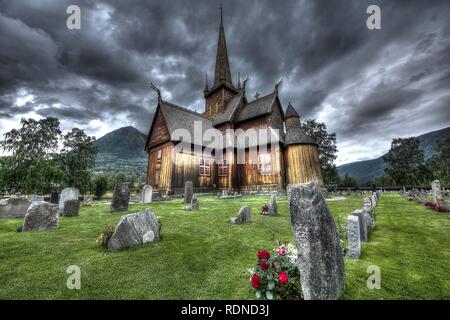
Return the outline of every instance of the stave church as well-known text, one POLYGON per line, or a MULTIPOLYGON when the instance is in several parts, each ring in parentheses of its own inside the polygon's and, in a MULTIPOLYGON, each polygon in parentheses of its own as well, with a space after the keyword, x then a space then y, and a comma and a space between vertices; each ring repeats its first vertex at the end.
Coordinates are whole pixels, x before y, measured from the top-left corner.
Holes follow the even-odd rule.
MULTIPOLYGON (((317 144, 313 138, 307 135, 301 127, 299 114, 289 102, 285 112, 279 97, 279 84, 275 84, 272 91, 262 96, 255 95, 251 100, 246 93, 246 80, 242 84, 239 77, 236 85, 232 80, 225 35, 222 12, 221 12, 213 83, 209 84, 207 79, 203 93, 205 105, 204 112, 197 112, 162 99, 160 91, 158 89, 158 100, 145 147, 148 156, 147 183, 162 195, 183 193, 185 181, 192 181, 196 193, 226 190, 233 192, 253 192, 284 191, 289 184, 312 182, 323 185, 317 144), (201 123, 203 130, 213 128, 225 135, 228 129, 237 130, 259 129, 264 128, 277 129, 279 142, 275 147, 266 140, 258 142, 260 148, 264 144, 263 152, 258 152, 257 158, 251 157, 248 149, 243 150, 243 161, 237 161, 236 150, 227 148, 222 159, 218 161, 213 157, 205 157, 203 153, 182 151, 177 151, 177 146, 181 141, 180 137, 173 133, 178 129, 184 129, 188 132, 194 134, 194 123, 201 123)), ((207 148, 205 144, 200 148, 207 148)))

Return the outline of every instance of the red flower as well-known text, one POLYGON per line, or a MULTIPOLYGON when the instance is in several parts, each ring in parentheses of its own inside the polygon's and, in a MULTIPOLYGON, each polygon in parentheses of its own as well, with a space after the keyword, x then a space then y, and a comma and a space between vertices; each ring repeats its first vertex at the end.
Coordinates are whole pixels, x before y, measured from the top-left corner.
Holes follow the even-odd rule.
POLYGON ((266 250, 260 250, 259 252, 258 250, 257 256, 259 260, 265 259, 269 259, 270 257, 270 253, 266 250))
POLYGON ((288 275, 284 272, 280 272, 278 276, 278 279, 281 284, 286 284, 288 281, 288 275))
POLYGON ((269 263, 265 262, 261 262, 260 265, 260 266, 263 271, 267 270, 268 266, 269 268, 269 263))
POLYGON ((260 288, 260 282, 261 278, 258 275, 254 274, 250 279, 250 280, 252 287, 256 289, 260 288))

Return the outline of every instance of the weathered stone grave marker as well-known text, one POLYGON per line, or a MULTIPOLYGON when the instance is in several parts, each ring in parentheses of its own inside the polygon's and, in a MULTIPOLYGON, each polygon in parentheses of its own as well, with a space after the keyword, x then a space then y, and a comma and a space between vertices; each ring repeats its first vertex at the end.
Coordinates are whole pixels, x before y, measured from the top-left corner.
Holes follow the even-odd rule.
POLYGON ((185 184, 184 199, 184 203, 189 204, 190 204, 192 199, 193 193, 193 183, 190 181, 186 181, 185 184))
POLYGON ((128 209, 130 197, 130 191, 127 183, 121 182, 117 182, 119 183, 116 183, 114 188, 112 201, 111 203, 110 212, 116 212, 127 211, 128 209))
POLYGON ((318 187, 312 183, 307 184, 288 185, 288 202, 291 220, 292 228, 296 238, 299 256, 298 263, 301 279, 302 288, 305 300, 317 300, 338 299, 343 294, 345 277, 343 255, 339 237, 336 228, 335 222, 318 187))
POLYGON ((78 200, 79 196, 79 190, 75 188, 70 187, 63 190, 62 190, 59 201, 59 212, 62 213, 64 212, 64 206, 66 201, 69 200, 78 200))
POLYGON ((348 257, 352 258, 357 259, 359 258, 361 253, 360 234, 360 231, 359 216, 349 215, 347 219, 347 223, 348 245, 348 254, 347 252, 348 257))

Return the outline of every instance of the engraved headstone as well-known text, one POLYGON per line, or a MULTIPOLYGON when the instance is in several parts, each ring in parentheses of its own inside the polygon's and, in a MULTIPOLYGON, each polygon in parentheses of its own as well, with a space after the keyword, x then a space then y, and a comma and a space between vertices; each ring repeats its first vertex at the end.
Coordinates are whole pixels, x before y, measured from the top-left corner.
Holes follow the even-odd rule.
POLYGON ((357 259, 359 258, 361 253, 360 232, 359 227, 360 227, 359 220, 359 216, 349 215, 347 219, 347 223, 348 245, 348 253, 347 253, 350 258, 354 258, 357 259))
POLYGON ((152 203, 153 189, 151 185, 145 185, 142 190, 141 195, 141 202, 144 204, 148 204, 152 203))
POLYGON ((78 200, 79 196, 79 190, 75 188, 70 187, 63 190, 62 190, 59 201, 59 212, 62 213, 64 212, 64 205, 67 200, 78 200))

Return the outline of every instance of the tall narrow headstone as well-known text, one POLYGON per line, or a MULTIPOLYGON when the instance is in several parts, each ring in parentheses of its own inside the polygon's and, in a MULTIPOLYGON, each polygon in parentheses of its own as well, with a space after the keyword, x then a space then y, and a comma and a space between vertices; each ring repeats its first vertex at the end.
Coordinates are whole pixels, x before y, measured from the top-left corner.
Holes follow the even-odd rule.
POLYGON ((62 213, 64 212, 64 206, 66 201, 69 200, 78 200, 79 196, 79 190, 78 190, 75 188, 70 187, 63 190, 62 190, 59 201, 59 212, 62 213))
POLYGON ((153 189, 151 185, 145 185, 142 190, 141 196, 141 200, 143 204, 148 204, 152 203, 153 189))
POLYGON ((368 220, 365 215, 366 212, 360 209, 356 210, 352 213, 353 216, 357 216, 359 218, 360 234, 360 240, 363 242, 367 242, 369 238, 368 235, 368 220))
POLYGON ((298 249, 298 263, 300 274, 302 288, 305 300, 325 300, 338 299, 343 294, 345 277, 343 255, 339 237, 336 228, 336 224, 318 187, 312 183, 307 184, 288 185, 288 202, 291 220, 292 228, 295 235, 298 249))
POLYGON ((268 206, 268 214, 271 215, 277 215, 278 211, 277 202, 276 204, 276 199, 275 195, 271 195, 270 200, 268 206))
POLYGON ((350 258, 354 258, 357 259, 360 257, 361 251, 360 234, 359 225, 360 227, 359 220, 359 216, 349 215, 347 219, 347 223, 348 245, 348 253, 347 253, 350 258))
POLYGON ((127 183, 119 182, 115 184, 115 185, 113 193, 113 198, 111 203, 110 212, 119 212, 128 210, 128 208, 130 197, 130 191, 127 183))
POLYGON ((438 180, 434 180, 431 184, 432 189, 433 201, 435 205, 439 206, 443 206, 444 204, 444 200, 442 195, 440 181, 438 180))
POLYGON ((185 184, 184 201, 184 203, 189 204, 190 204, 192 199, 193 193, 193 183, 190 181, 186 181, 185 184))

